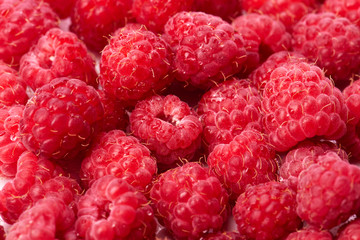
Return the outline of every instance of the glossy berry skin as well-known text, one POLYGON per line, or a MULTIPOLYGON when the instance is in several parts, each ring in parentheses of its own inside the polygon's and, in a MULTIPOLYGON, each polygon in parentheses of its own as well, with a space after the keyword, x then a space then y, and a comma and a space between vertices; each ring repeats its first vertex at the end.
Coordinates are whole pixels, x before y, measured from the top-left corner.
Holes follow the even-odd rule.
POLYGON ((359 1, 347 0, 325 0, 323 4, 321 6, 321 11, 326 12, 331 12, 339 16, 348 18, 349 20, 355 24, 360 27, 360 3, 359 1))
POLYGON ((319 67, 324 69, 326 75, 332 78, 337 86, 343 86, 348 84, 351 77, 360 72, 360 60, 358 56, 360 53, 360 29, 346 18, 338 16, 332 13, 313 13, 305 16, 295 25, 292 33, 293 39, 293 49, 296 51, 301 53, 311 61, 315 62, 319 67))
POLYGON ((234 137, 246 129, 254 128, 260 131, 262 130, 262 122, 261 99, 256 88, 248 81, 243 79, 232 78, 212 88, 204 94, 202 96, 198 104, 197 111, 203 126, 203 141, 208 152, 212 151, 216 145, 221 143, 226 144, 233 140, 234 137))
POLYGON ((346 131, 347 112, 348 110, 345 104, 343 95, 339 89, 333 86, 332 82, 324 76, 324 72, 316 66, 303 62, 284 65, 277 68, 270 74, 270 79, 266 84, 263 93, 262 107, 264 114, 264 127, 269 135, 270 143, 274 146, 277 151, 286 151, 301 141, 317 136, 321 136, 330 139, 338 139, 344 135, 346 131))
POLYGON ((51 159, 60 161, 74 157, 82 150, 86 149, 90 143, 94 134, 99 130, 98 124, 102 120, 104 112, 102 104, 96 90, 82 81, 77 79, 63 78, 58 78, 36 90, 34 95, 28 102, 25 107, 22 120, 20 122, 20 132, 24 146, 29 150, 38 155, 51 159))
POLYGON ((29 50, 33 44, 35 44, 41 35, 45 33, 49 29, 58 26, 58 18, 55 13, 45 1, 29 0, 2 0, 0 3, 0 12, 2 13, 0 17, 0 60, 12 66, 18 66, 21 56, 29 50))
POLYGON ((85 45, 74 33, 64 31, 58 28, 52 28, 46 32, 46 34, 40 37, 36 45, 34 45, 28 53, 24 54, 21 59, 19 72, 24 82, 34 90, 52 81, 55 78, 66 77, 79 79, 94 87, 98 86, 96 81, 97 75, 95 71, 95 59, 89 54, 85 45))
POLYGON ((114 31, 120 27, 122 27, 133 18, 131 14, 132 0, 83 0, 81 1, 76 1, 73 9, 71 13, 71 21, 70 30, 76 34, 80 39, 84 41, 88 48, 99 53, 108 42, 108 39, 114 31))
POLYGON ((269 144, 265 135, 259 131, 250 129, 244 131, 235 137, 232 141, 227 144, 221 144, 217 145, 207 158, 207 162, 209 166, 227 188, 231 194, 232 199, 236 199, 240 194, 244 192, 248 185, 256 185, 273 180, 277 180, 277 172, 278 168, 275 158, 275 151, 269 144))
POLYGON ((355 240, 359 239, 360 233, 360 222, 359 218, 355 218, 357 219, 353 220, 346 224, 342 226, 338 232, 337 240, 355 240))
POLYGON ((105 175, 112 175, 124 179, 137 189, 144 192, 148 184, 150 184, 157 169, 156 164, 156 160, 150 155, 150 151, 133 136, 127 136, 122 130, 113 130, 106 133, 104 132, 100 133, 93 145, 87 152, 87 156, 83 159, 80 176, 82 181, 86 186, 90 186, 97 179, 105 175))
POLYGON ((109 44, 103 49, 100 64, 100 83, 106 93, 130 105, 135 105, 136 101, 141 100, 160 91, 165 87, 173 80, 171 63, 172 63, 171 51, 168 45, 161 37, 150 31, 143 29, 137 29, 135 25, 118 30, 115 35, 111 38, 109 44))
POLYGON ((271 181, 247 188, 238 198, 235 206, 233 209, 233 215, 239 232, 243 234, 249 239, 279 239, 294 231, 301 226, 301 221, 296 212, 296 193, 290 189, 285 184, 275 181, 271 181))
POLYGON ((319 156, 318 162, 313 164, 305 170, 301 172, 299 176, 296 200, 297 202, 297 212, 301 219, 314 226, 324 229, 329 229, 336 226, 345 221, 352 215, 358 212, 360 208, 360 193, 359 189, 360 181, 360 169, 357 165, 352 165, 343 161, 337 154, 331 152, 325 155, 319 156))
POLYGON ((194 2, 193 7, 194 11, 205 12, 205 13, 221 17, 223 19, 226 21, 230 22, 236 17, 241 14, 240 1, 241 0, 194 0, 194 2))
POLYGON ((246 58, 246 53, 242 36, 235 32, 231 25, 223 20, 219 17, 201 12, 179 12, 170 18, 166 24, 163 37, 168 41, 175 54, 174 67, 175 65, 175 79, 186 82, 198 88, 207 89, 225 80, 230 76, 239 72, 243 69, 246 58))
POLYGON ((198 239, 205 233, 210 232, 214 232, 221 229, 227 217, 228 213, 227 209, 228 195, 226 191, 222 186, 220 182, 208 169, 203 167, 199 163, 191 162, 179 167, 173 168, 159 175, 158 179, 154 183, 150 193, 150 197, 154 205, 155 210, 159 220, 166 228, 172 232, 177 239, 198 239))
POLYGON ((305 228, 289 234, 285 239, 286 240, 307 240, 311 239, 324 240, 332 240, 333 238, 330 232, 326 230, 319 230, 315 228, 310 228, 312 227, 308 228, 305 228))
POLYGON ((195 153, 199 148, 201 144, 201 140, 202 126, 198 116, 187 104, 174 95, 161 96, 155 95, 137 103, 130 115, 130 128, 132 133, 136 137, 150 149, 156 158, 158 163, 168 165, 183 159, 191 160, 195 153))
POLYGON ((140 239, 155 239, 156 224, 153 211, 146 198, 143 194, 137 191, 128 183, 123 179, 118 178, 114 176, 109 175, 100 178, 94 182, 90 189, 86 191, 84 195, 78 200, 78 206, 77 219, 75 225, 75 229, 78 237, 85 239, 92 239, 96 240, 109 239, 119 239, 123 240, 140 239))

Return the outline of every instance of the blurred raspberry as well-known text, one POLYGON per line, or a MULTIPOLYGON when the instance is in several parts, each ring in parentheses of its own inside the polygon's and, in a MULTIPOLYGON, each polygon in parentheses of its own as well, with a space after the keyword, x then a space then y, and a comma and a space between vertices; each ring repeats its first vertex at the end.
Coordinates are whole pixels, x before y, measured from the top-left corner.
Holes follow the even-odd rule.
POLYGON ((194 0, 194 11, 204 12, 208 14, 210 14, 221 17, 223 19, 230 22, 236 17, 241 14, 240 4, 240 0, 194 0))
POLYGON ((344 17, 348 18, 348 19, 359 27, 360 27, 360 1, 354 0, 325 0, 322 6, 321 7, 321 11, 326 12, 332 12, 338 16, 344 17))
POLYGON ((359 239, 360 233, 360 220, 359 218, 355 218, 357 219, 353 220, 346 224, 341 227, 338 232, 337 240, 355 240, 359 239))
POLYGON ((46 34, 39 38, 37 44, 32 47, 29 52, 23 55, 20 62, 20 67, 19 71, 23 80, 34 90, 50 82, 55 78, 64 77, 75 78, 83 81, 95 87, 97 86, 95 67, 95 60, 87 51, 87 49, 83 42, 78 39, 76 35, 70 32, 64 31, 58 28, 53 28, 46 32, 46 34))
POLYGON ((45 0, 50 6, 58 15, 61 19, 65 19, 65 18, 69 17, 71 12, 74 7, 76 0, 45 0))

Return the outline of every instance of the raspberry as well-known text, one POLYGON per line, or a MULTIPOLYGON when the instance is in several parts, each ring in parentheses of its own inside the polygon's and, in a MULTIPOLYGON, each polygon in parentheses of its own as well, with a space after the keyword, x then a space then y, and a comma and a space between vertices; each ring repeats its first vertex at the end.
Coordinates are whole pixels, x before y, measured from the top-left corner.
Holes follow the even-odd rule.
POLYGON ((344 98, 340 90, 333 86, 332 82, 324 76, 324 72, 316 66, 304 62, 289 64, 278 67, 270 74, 270 79, 266 84, 263 93, 263 99, 262 103, 264 114, 264 127, 269 135, 270 141, 277 151, 287 151, 299 142, 311 137, 320 136, 329 139, 338 139, 346 133, 347 108, 344 102, 344 98))
POLYGON ((23 145, 20 138, 19 131, 19 122, 22 117, 24 106, 22 105, 14 105, 0 108, 0 175, 7 177, 14 177, 16 173, 17 163, 19 157, 26 149, 23 145))
POLYGON ((46 32, 32 48, 28 53, 24 54, 20 62, 20 67, 19 71, 24 81, 34 90, 48 83, 54 78, 65 77, 80 79, 90 85, 96 86, 96 81, 97 75, 95 71, 95 62, 88 52, 86 46, 73 33, 64 31, 58 28, 53 28, 46 32))
POLYGON ((288 235, 285 239, 286 240, 306 240, 310 239, 323 240, 332 240, 333 238, 329 231, 323 230, 318 230, 314 228, 305 228, 292 233, 288 235))
POLYGON ((240 233, 244 234, 249 239, 280 239, 298 228, 302 224, 296 213, 296 193, 290 189, 284 184, 279 182, 271 181, 270 182, 262 183, 258 185, 248 187, 238 198, 235 206, 233 209, 233 215, 240 233))
POLYGON ((27 102, 28 98, 26 91, 26 86, 25 84, 19 76, 17 71, 16 71, 6 64, 0 60, 0 107, 3 106, 9 106, 17 104, 24 104, 27 102))
POLYGON ((75 33, 79 38, 85 42, 88 48, 97 52, 101 51, 108 42, 107 38, 117 29, 123 26, 132 19, 131 10, 133 0, 82 0, 80 1, 76 1, 73 9, 71 13, 71 21, 70 30, 75 33))
POLYGON ((200 239, 204 240, 246 240, 246 237, 237 232, 233 231, 232 232, 226 231, 224 232, 214 233, 206 235, 206 236, 200 239))
POLYGON ((222 83, 214 87, 204 94, 198 104, 197 111, 200 117, 203 127, 203 139, 210 153, 216 145, 222 143, 228 143, 233 140, 234 137, 246 129, 253 128, 262 131, 262 123, 261 100, 256 88, 251 85, 247 80, 233 78, 222 83))
POLYGON ((150 196, 159 219, 160 223, 164 223, 168 230, 172 231, 175 237, 179 239, 198 239, 206 233, 216 232, 221 229, 228 214, 227 208, 228 200, 228 195, 226 191, 222 186, 219 180, 206 168, 202 167, 199 163, 189 162, 180 167, 173 168, 159 175, 158 179, 154 183, 150 192, 150 196))
POLYGON ((322 6, 321 7, 321 11, 326 12, 332 12, 339 16, 348 18, 349 20, 355 24, 360 27, 360 2, 355 0, 325 0, 322 6))
POLYGON ((230 192, 232 196, 231 197, 235 199, 244 191, 248 185, 255 185, 277 179, 277 172, 278 168, 275 159, 275 152, 268 142, 266 137, 261 132, 254 130, 245 130, 235 137, 230 143, 217 145, 207 158, 207 163, 212 170, 219 178, 230 192))
POLYGON ((227 21, 231 21, 241 13, 240 4, 240 0, 194 0, 194 11, 204 12, 210 14, 218 16, 227 21))
POLYGON ((175 13, 183 11, 189 11, 192 7, 194 0, 176 1, 178 0, 133 0, 132 13, 136 19, 137 22, 145 25, 150 31, 159 32, 163 32, 164 26, 170 17, 174 15, 175 13))
POLYGON ((295 25, 292 33, 293 39, 293 46, 294 50, 300 52, 311 61, 314 61, 320 68, 324 68, 325 74, 333 79, 338 86, 340 87, 348 84, 349 79, 355 74, 360 73, 360 58, 358 58, 360 51, 360 29, 348 19, 343 17, 339 17, 332 13, 313 13, 305 16, 295 25))
POLYGON ((126 28, 125 26, 124 31, 118 30, 115 35, 111 38, 109 43, 102 52, 100 64, 100 82, 105 92, 114 97, 129 104, 135 105, 136 101, 146 98, 148 96, 160 91, 172 81, 171 51, 165 41, 154 33, 144 29, 138 30, 134 27, 126 28))
POLYGON ((57 16, 46 2, 34 0, 1 0, 0 3, 0 49, 0 59, 6 63, 14 66, 18 66, 21 56, 27 52, 33 44, 35 44, 41 35, 45 33, 49 29, 58 26, 58 18, 57 16))
POLYGON ((45 0, 45 2, 47 2, 54 11, 55 12, 56 12, 58 16, 62 19, 69 17, 71 12, 74 7, 76 0, 68 0, 64 1, 60 0, 45 0))
POLYGON ((5 240, 6 236, 5 230, 3 226, 1 224, 0 229, 0 240, 5 240))
POLYGON ((318 157, 318 162, 313 164, 301 172, 298 179, 297 200, 297 213, 303 220, 314 226, 324 229, 329 229, 336 226, 345 221, 352 215, 356 213, 360 210, 360 168, 345 162, 335 153, 331 152, 318 157))
POLYGON ((94 182, 90 189, 79 199, 77 219, 75 225, 75 229, 79 238, 92 239, 154 239, 155 237, 156 224, 152 209, 144 195, 136 190, 128 183, 123 179, 118 178, 114 176, 109 175, 100 178, 94 182))
POLYGON ((360 219, 358 218, 354 219, 356 220, 351 221, 343 226, 342 227, 338 232, 337 240, 355 240, 359 238, 360 234, 360 219))
POLYGON ((10 227, 8 234, 7 233, 6 239, 10 240, 27 239, 64 239, 68 231, 70 231, 75 221, 75 215, 72 209, 69 208, 61 199, 50 197, 51 198, 46 198, 39 201, 32 207, 26 210, 20 217, 18 221, 14 225, 10 227))
POLYGON ((95 180, 105 175, 112 175, 124 179, 137 189, 144 191, 147 185, 151 183, 153 176, 156 172, 156 160, 150 156, 150 151, 134 137, 128 136, 121 130, 114 130, 109 132, 100 134, 92 147, 88 151, 87 156, 82 162, 80 177, 86 186, 90 186, 95 180))
POLYGON ((49 83, 36 90, 34 95, 28 102, 25 107, 23 117, 20 123, 20 132, 24 146, 38 155, 43 156, 47 158, 61 161, 75 156, 82 150, 87 148, 93 136, 99 128, 98 124, 102 121, 103 113, 103 107, 98 94, 95 89, 84 82, 80 80, 63 77, 55 79, 49 83))
POLYGON ((335 144, 328 141, 306 140, 301 142, 294 148, 287 153, 282 161, 280 169, 280 177, 291 187, 295 190, 297 189, 298 177, 301 172, 306 169, 312 164, 318 162, 318 157, 326 154, 329 152, 333 152, 339 155, 340 158, 348 163, 348 156, 346 152, 335 144))
POLYGON ((170 18, 165 26, 164 33, 164 37, 169 43, 175 53, 175 58, 174 63, 176 79, 184 82, 188 82, 192 85, 198 88, 207 89, 219 82, 226 80, 228 77, 241 71, 246 60, 246 51, 244 47, 244 42, 240 34, 236 33, 233 27, 219 17, 201 12, 179 12, 170 18))
POLYGON ((166 164, 171 164, 184 158, 190 161, 201 143, 202 126, 198 116, 186 103, 181 101, 176 95, 168 95, 164 97, 156 95, 135 104, 135 108, 130 115, 130 125, 131 131, 135 137, 139 138, 153 153, 159 163, 166 164))

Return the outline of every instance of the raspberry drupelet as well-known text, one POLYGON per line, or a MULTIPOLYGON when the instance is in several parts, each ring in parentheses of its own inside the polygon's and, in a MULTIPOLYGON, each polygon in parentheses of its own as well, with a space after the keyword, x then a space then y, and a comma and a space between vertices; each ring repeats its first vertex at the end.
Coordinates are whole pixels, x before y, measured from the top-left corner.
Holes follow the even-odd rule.
POLYGON ((308 227, 309 228, 304 228, 299 230, 295 232, 290 233, 285 239, 286 240, 310 240, 308 239, 317 240, 331 240, 333 239, 332 235, 329 231, 325 230, 321 230, 316 228, 308 227))
POLYGON ((166 228, 172 232, 177 239, 198 239, 204 234, 219 231, 222 227, 228 215, 228 195, 226 190, 221 184, 219 180, 210 172, 208 168, 202 167, 199 163, 191 162, 169 170, 159 175, 150 192, 150 197, 154 205, 155 213, 158 217, 158 219, 166 228))
POLYGON ((174 64, 175 70, 175 78, 180 81, 186 82, 198 88, 207 89, 235 74, 241 72, 245 68, 244 64, 247 57, 243 39, 241 35, 237 33, 231 25, 219 17, 201 12, 179 12, 170 18, 166 24, 163 37, 168 41, 175 54, 174 64))
POLYGON ((360 27, 360 3, 359 1, 349 0, 325 0, 323 4, 321 6, 321 11, 324 12, 331 12, 339 16, 345 17, 355 24, 360 27))
POLYGON ((19 72, 23 80, 29 86, 35 91, 38 88, 48 83, 55 78, 64 77, 75 78, 83 81, 90 85, 97 87, 97 75, 95 71, 95 60, 88 52, 84 43, 73 33, 62 30, 58 28, 54 28, 47 31, 44 35, 40 37, 38 41, 21 59, 19 72))

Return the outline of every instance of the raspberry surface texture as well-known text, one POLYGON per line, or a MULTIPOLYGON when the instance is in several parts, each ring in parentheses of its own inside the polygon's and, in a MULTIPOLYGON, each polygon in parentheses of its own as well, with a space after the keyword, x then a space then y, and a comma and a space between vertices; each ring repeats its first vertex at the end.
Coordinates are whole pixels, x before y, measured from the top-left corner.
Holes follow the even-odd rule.
POLYGON ((286 240, 306 240, 310 239, 325 240, 332 240, 333 238, 330 232, 325 230, 319 230, 315 228, 305 228, 292 233, 288 235, 285 239, 286 240))
POLYGON ((36 90, 34 95, 27 103, 24 110, 23 117, 20 122, 20 132, 24 146, 35 154, 59 161, 76 156, 82 150, 86 149, 90 143, 94 134, 98 131, 104 112, 102 103, 96 90, 81 80, 68 78, 64 77, 55 79, 49 83, 36 90))
POLYGON ((201 239, 206 240, 246 240, 246 237, 237 232, 233 231, 223 231, 225 232, 214 233, 206 235, 201 239))
POLYGON ((71 12, 74 7, 76 0, 64 0, 66 1, 60 0, 45 0, 50 6, 57 15, 62 19, 66 18, 70 16, 71 12))
POLYGON ((21 56, 29 50, 33 44, 35 44, 41 35, 45 33, 49 29, 58 26, 58 18, 56 14, 45 1, 31 0, 0 0, 0 59, 6 63, 16 67, 19 63, 21 56))
POLYGON ((232 211, 237 225, 238 231, 245 235, 249 239, 279 239, 294 231, 301 226, 301 221, 296 212, 296 193, 290 189, 284 184, 279 182, 271 181, 247 188, 238 198, 235 206, 232 211))
POLYGON ((174 235, 178 239, 199 239, 205 233, 215 232, 221 229, 228 215, 227 205, 228 203, 228 194, 214 174, 210 174, 209 169, 202 167, 199 163, 191 162, 179 167, 173 168, 161 174, 155 182, 150 192, 150 196, 155 208, 155 214, 160 222, 164 224, 174 235))
POLYGON ((226 80, 230 76, 242 71, 247 57, 243 39, 240 34, 236 33, 233 27, 228 23, 219 17, 201 12, 179 12, 170 18, 165 26, 164 37, 169 43, 173 50, 175 55, 174 65, 175 69, 175 76, 177 80, 186 82, 198 88, 207 89, 219 82, 226 80))
POLYGON ((73 33, 62 30, 58 28, 53 28, 48 31, 38 40, 37 44, 32 47, 29 52, 23 55, 20 62, 20 67, 19 71, 23 81, 34 90, 50 82, 55 78, 66 77, 79 79, 92 86, 97 87, 95 67, 95 60, 87 51, 85 44, 73 33))
POLYGON ((360 58, 358 57, 360 53, 360 31, 359 27, 352 23, 346 18, 338 16, 333 13, 323 12, 325 13, 312 13, 305 16, 295 25, 292 33, 293 39, 293 49, 301 53, 311 61, 315 62, 319 67, 324 69, 326 75, 332 78, 339 87, 345 86, 349 83, 349 79, 354 75, 360 73, 360 58))
POLYGON ((88 191, 79 199, 78 206, 77 219, 75 225, 76 234, 81 238, 98 240, 107 239, 122 239, 126 240, 137 239, 155 239, 156 224, 153 211, 146 198, 143 194, 137 191, 128 183, 125 180, 109 175, 97 179, 88 191))
POLYGON ((339 16, 345 17, 355 24, 360 27, 360 3, 359 1, 349 0, 325 0, 322 6, 321 7, 321 11, 326 12, 332 12, 339 16))
POLYGON ((269 81, 266 84, 263 93, 262 107, 264 112, 264 127, 269 135, 270 143, 274 146, 277 151, 286 151, 301 141, 317 136, 321 136, 330 139, 338 139, 344 135, 346 131, 347 114, 348 110, 345 104, 344 97, 339 89, 334 86, 330 79, 326 78, 323 71, 315 65, 302 62, 280 66, 271 73, 269 81))
POLYGON ((172 62, 171 51, 167 43, 159 36, 152 32, 145 29, 138 29, 133 25, 122 29, 118 30, 115 35, 111 38, 109 43, 102 52, 100 64, 100 83, 106 93, 120 100, 134 105, 135 102, 160 91, 172 81, 172 62))
POLYGON ((191 160, 195 153, 200 148, 201 142, 202 125, 195 111, 188 106, 188 104, 180 100, 177 96, 173 95, 161 96, 156 95, 137 103, 134 110, 130 113, 130 126, 132 134, 136 137, 150 149, 159 163, 166 164, 171 164, 182 159, 191 160))
POLYGON ((360 219, 356 218, 356 219, 342 226, 338 232, 337 240, 350 240, 354 239, 355 240, 359 238, 360 234, 360 219))

